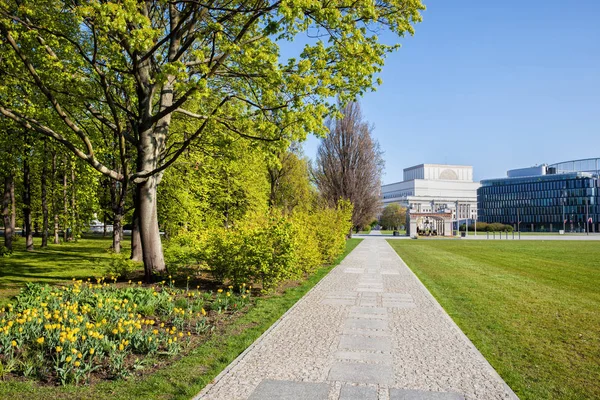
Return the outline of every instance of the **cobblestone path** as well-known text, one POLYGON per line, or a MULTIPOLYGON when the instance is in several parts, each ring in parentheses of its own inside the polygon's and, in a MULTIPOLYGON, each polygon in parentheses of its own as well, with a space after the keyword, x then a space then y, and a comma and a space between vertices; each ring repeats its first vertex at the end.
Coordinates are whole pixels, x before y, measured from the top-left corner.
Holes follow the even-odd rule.
POLYGON ((303 298, 206 388, 196 398, 201 399, 300 400, 343 400, 358 399, 371 400, 430 399, 508 399, 516 397, 384 239, 363 239, 350 255, 303 298))

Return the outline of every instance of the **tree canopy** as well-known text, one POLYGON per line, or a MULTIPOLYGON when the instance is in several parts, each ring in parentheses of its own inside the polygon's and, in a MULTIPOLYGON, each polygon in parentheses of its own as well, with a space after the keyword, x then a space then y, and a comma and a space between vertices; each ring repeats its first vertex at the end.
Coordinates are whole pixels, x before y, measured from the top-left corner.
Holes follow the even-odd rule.
POLYGON ((400 36, 414 33, 413 24, 421 20, 420 12, 424 7, 419 0, 306 2, 302 1, 264 1, 130 0, 114 1, 92 0, 0 0, 0 69, 4 78, 0 84, 0 114, 27 130, 53 139, 100 173, 118 182, 116 214, 124 214, 125 197, 133 191, 144 261, 148 274, 165 269, 158 226, 157 190, 165 172, 191 147, 214 135, 232 135, 258 142, 264 148, 286 149, 291 141, 302 140, 310 133, 326 135, 323 119, 337 108, 329 99, 337 97, 344 103, 375 87, 375 75, 381 70, 386 54, 399 46, 380 43, 377 31, 387 29, 400 36), (303 33, 311 38, 297 58, 281 59, 279 44, 293 40, 303 33))

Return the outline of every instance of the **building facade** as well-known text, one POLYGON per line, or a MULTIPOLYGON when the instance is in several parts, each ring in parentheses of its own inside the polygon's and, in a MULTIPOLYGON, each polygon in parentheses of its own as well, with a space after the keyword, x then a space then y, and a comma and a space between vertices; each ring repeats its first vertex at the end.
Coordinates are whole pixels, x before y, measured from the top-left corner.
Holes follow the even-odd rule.
POLYGON ((513 225, 518 231, 553 231, 564 230, 568 232, 600 232, 600 198, 599 194, 600 184, 598 177, 598 159, 587 159, 508 171, 507 178, 483 180, 477 193, 479 217, 478 221, 491 223, 496 222, 513 225), (586 169, 578 172, 577 168, 586 169))
POLYGON ((477 219, 477 190, 479 186, 479 182, 473 182, 473 170, 472 166, 434 164, 421 164, 403 170, 403 181, 382 186, 381 193, 383 204, 397 203, 417 213, 428 213, 449 210, 452 214, 452 219, 473 220, 477 219))

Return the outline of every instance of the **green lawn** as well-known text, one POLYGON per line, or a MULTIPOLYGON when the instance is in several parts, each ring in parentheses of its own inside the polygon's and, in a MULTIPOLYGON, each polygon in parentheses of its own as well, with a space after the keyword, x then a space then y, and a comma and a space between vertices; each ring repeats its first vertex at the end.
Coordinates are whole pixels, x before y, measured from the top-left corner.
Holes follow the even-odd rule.
POLYGON ((573 241, 566 242, 522 241, 388 241, 450 315, 521 399, 600 399, 600 245, 595 242, 573 241))
MULTIPOLYGON (((345 252, 330 266, 322 267, 304 281, 292 284, 282 293, 262 297, 254 298, 254 305, 244 315, 237 315, 214 332, 208 340, 182 357, 176 357, 171 365, 150 374, 130 378, 126 380, 101 382, 90 386, 75 386, 71 385, 63 387, 41 386, 29 381, 12 380, 4 382, 0 381, 0 399, 7 399, 108 399, 188 399, 194 396, 265 331, 351 251, 358 245, 362 239, 351 239, 346 242, 345 252)), ((96 270, 90 267, 79 270, 78 263, 67 258, 63 263, 60 257, 54 259, 48 258, 46 264, 39 260, 31 261, 32 255, 16 253, 16 258, 10 264, 10 281, 0 280, 6 284, 10 283, 12 288, 18 286, 18 265, 22 265, 26 271, 22 278, 34 282, 37 273, 41 277, 40 281, 44 282, 68 279, 72 276, 84 277, 95 274, 96 270)), ((111 242, 91 239, 75 245, 70 244, 47 250, 51 253, 60 250, 66 255, 80 255, 80 262, 85 259, 85 253, 92 257, 104 257, 103 249, 111 242), (80 245, 82 253, 76 252, 80 245)), ((50 257, 43 252, 42 256, 50 257)), ((2 273, 0 279, 5 279, 2 273)))
MULTIPOLYGON (((45 249, 40 249, 41 238, 34 238, 34 252, 25 252, 25 240, 21 238, 15 243, 13 255, 6 257, 0 257, 0 305, 6 303, 8 298, 18 293, 19 289, 27 282, 51 283, 68 280, 73 278, 80 279, 103 275, 105 266, 104 262, 109 256, 108 250, 112 243, 111 239, 99 236, 80 239, 76 242, 71 242, 57 245, 51 244, 45 249)), ((125 240, 123 244, 124 252, 129 252, 129 241, 125 240)))

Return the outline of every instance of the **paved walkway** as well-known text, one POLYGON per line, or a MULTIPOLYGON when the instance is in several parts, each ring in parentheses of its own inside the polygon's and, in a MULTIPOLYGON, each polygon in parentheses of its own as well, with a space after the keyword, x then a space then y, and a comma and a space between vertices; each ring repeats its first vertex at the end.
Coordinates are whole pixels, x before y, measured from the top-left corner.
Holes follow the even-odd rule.
POLYGON ((353 252, 222 373, 196 398, 201 399, 300 400, 329 400, 472 399, 508 399, 516 397, 387 243, 383 240, 363 240, 353 252))

